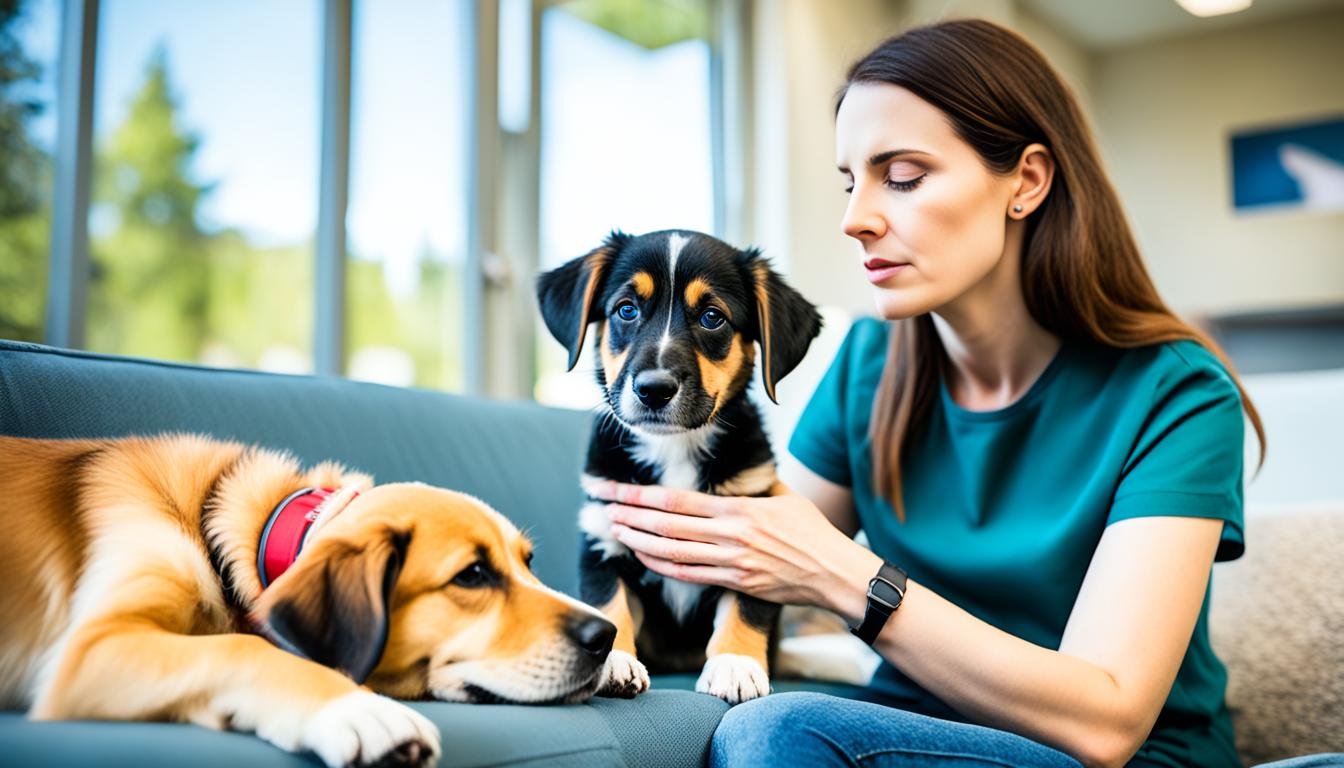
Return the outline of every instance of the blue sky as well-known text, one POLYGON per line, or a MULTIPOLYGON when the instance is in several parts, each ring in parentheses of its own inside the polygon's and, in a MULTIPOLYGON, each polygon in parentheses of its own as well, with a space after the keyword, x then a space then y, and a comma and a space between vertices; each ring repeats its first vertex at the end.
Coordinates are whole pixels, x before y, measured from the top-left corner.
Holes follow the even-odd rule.
MULTIPOLYGON (((205 227, 237 227, 258 245, 280 245, 307 241, 316 225, 319 157, 321 3, 316 0, 102 0, 95 100, 95 136, 103 137, 122 121, 156 48, 165 49, 183 124, 202 138, 192 171, 196 181, 217 183, 199 212, 205 227)), ((542 240, 543 262, 555 263, 593 247, 613 226, 636 232, 667 227, 712 229, 707 45, 695 40, 650 52, 562 12, 548 11, 544 21, 542 240)), ((393 287, 412 288, 415 260, 427 245, 442 258, 460 259, 465 238, 466 22, 463 3, 429 0, 355 2, 351 184, 347 223, 353 252, 385 262, 393 287)), ((54 104, 59 10, 58 0, 29 0, 27 24, 19 30, 28 54, 48 67, 39 91, 54 104)), ((35 139, 50 149, 55 137, 55 108, 31 125, 35 139)))

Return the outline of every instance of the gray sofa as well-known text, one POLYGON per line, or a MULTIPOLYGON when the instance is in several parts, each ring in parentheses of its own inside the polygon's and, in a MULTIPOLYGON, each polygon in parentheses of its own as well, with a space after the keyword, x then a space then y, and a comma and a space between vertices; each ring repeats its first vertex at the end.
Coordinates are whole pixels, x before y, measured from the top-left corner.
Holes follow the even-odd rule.
MULTIPOLYGON (((0 340, 0 434, 35 437, 79 437, 190 431, 290 450, 306 462, 336 459, 373 474, 377 481, 417 480, 474 493, 529 530, 537 543, 535 568, 545 582, 573 593, 576 581, 578 476, 589 417, 586 413, 322 378, 212 369, 67 351, 0 340)), ((1293 602, 1291 590, 1276 589, 1271 606, 1263 578, 1283 579, 1298 561, 1291 550, 1292 528, 1255 517, 1248 527, 1248 556, 1229 577, 1244 579, 1221 595, 1221 572, 1215 591, 1215 641, 1228 650, 1234 688, 1232 700, 1246 758, 1257 761, 1341 747, 1343 707, 1340 698, 1344 628, 1343 581, 1329 568, 1319 578, 1299 576, 1292 584, 1312 593, 1310 643, 1287 643, 1295 651, 1314 653, 1314 663, 1291 657, 1271 669, 1258 639, 1238 630, 1243 627, 1285 638, 1302 638, 1301 627, 1272 625, 1293 602), (1258 560, 1257 538, 1278 527, 1289 537, 1282 552, 1264 550, 1265 561, 1258 560), (1329 711, 1290 706, 1316 695, 1335 696, 1329 711), (1251 615, 1236 613, 1249 604, 1251 615)), ((711 734, 727 705, 693 691, 694 676, 655 677, 653 691, 632 701, 598 699, 580 706, 534 707, 415 703, 443 731, 444 766, 527 765, 697 766, 704 763, 711 734)), ((248 735, 211 732, 188 724, 30 723, 19 712, 0 712, 0 765, 251 766, 317 765, 312 756, 290 755, 248 735)), ((775 690, 815 690, 866 699, 862 688, 811 681, 776 680, 775 690)), ((1340 563, 1341 515, 1309 521, 1309 537, 1328 529, 1335 564, 1340 563)))

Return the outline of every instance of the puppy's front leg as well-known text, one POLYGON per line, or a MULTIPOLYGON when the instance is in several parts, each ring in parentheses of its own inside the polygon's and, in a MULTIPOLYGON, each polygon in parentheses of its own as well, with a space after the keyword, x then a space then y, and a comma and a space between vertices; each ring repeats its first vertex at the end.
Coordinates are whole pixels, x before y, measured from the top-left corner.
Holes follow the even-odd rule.
POLYGON ((614 565, 604 554, 588 544, 585 536, 585 546, 581 564, 581 597, 585 602, 598 608, 617 627, 617 633, 605 664, 603 679, 596 693, 601 696, 629 698, 639 695, 650 688, 650 680, 646 667, 636 658, 636 641, 642 617, 642 609, 637 598, 630 594, 616 572, 614 565))
POLYGON ((711 694, 733 704, 767 695, 770 690, 768 671, 768 657, 770 638, 780 611, 779 605, 734 592, 724 592, 717 606, 714 631, 707 647, 707 660, 695 687, 698 692, 711 694))
POLYGON ((251 732, 287 751, 313 750, 328 766, 399 765, 421 766, 434 763, 439 753, 439 733, 431 722, 407 706, 364 689, 340 673, 277 648, 259 636, 241 634, 185 635, 166 631, 148 616, 124 615, 97 619, 78 628, 70 639, 56 671, 28 714, 35 720, 79 719, 191 721, 212 728, 251 732))

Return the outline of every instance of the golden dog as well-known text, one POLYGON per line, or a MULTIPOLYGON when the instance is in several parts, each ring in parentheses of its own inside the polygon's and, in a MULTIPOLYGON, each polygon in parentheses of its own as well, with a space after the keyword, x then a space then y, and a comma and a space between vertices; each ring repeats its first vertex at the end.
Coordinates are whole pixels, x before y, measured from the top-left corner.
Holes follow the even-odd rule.
POLYGON ((472 497, 420 484, 373 485, 368 477, 327 462, 304 472, 293 458, 281 453, 188 435, 109 440, 37 440, 0 437, 0 587, 0 705, 28 707, 31 719, 185 720, 212 728, 251 732, 288 751, 313 750, 327 765, 432 764, 440 752, 437 728, 415 710, 381 695, 477 702, 582 702, 597 686, 616 630, 590 607, 545 587, 529 570, 531 543, 504 517, 472 497), (265 587, 273 547, 260 544, 290 500, 314 489, 338 489, 308 516, 289 565, 265 587))

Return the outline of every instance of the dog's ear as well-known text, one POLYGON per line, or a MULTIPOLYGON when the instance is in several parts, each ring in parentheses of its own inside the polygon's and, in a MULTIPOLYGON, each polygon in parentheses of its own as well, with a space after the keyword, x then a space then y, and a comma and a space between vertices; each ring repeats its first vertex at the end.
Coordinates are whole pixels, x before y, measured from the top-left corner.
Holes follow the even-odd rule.
POLYGON ((620 231, 613 231, 598 248, 540 276, 537 282, 537 295, 541 313, 549 331, 569 351, 568 368, 572 371, 578 360, 588 325, 599 317, 594 315, 594 302, 600 296, 608 269, 616 257, 632 237, 620 231))
POLYGON ((741 260, 753 293, 757 317, 757 338, 762 354, 761 363, 762 379, 766 393, 773 402, 778 402, 774 386, 801 362, 812 341, 820 332, 822 323, 816 307, 790 286, 774 271, 756 248, 743 251, 741 260))
POLYGON ((292 652, 344 673, 361 684, 377 665, 387 641, 391 598, 411 534, 388 529, 361 547, 341 539, 324 542, 301 563, 297 563, 265 590, 255 616, 271 639, 292 652))

